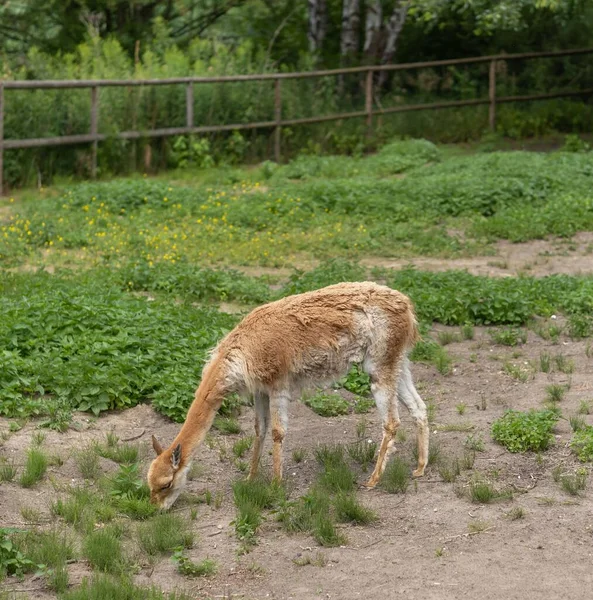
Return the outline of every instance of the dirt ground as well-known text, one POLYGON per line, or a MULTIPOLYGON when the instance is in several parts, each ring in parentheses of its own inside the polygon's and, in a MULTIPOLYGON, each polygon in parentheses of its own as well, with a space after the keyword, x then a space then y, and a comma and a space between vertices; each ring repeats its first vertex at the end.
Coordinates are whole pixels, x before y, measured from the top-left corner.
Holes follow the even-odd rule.
MULTIPOLYGON (((453 343, 446 347, 454 360, 453 373, 443 377, 433 366, 415 363, 412 368, 420 395, 437 406, 430 441, 438 445, 442 455, 460 456, 469 433, 484 440, 485 450, 476 454, 474 470, 488 475, 500 489, 512 489, 514 498, 480 506, 457 494, 456 484, 445 483, 434 466, 403 495, 360 489, 359 498, 380 516, 375 526, 343 526, 349 544, 338 548, 320 548, 309 535, 285 533, 270 513, 258 534, 258 544, 247 554, 241 555, 232 523, 235 515, 230 483, 243 475, 228 459, 221 461, 221 448, 230 448, 238 436, 224 436, 212 431, 213 445, 202 444, 196 457, 201 473, 187 488, 194 495, 207 489, 224 495, 221 507, 199 505, 194 528, 198 539, 187 555, 193 560, 212 558, 220 565, 216 577, 191 579, 180 576, 169 557, 153 565, 140 564, 134 580, 139 584, 184 590, 196 598, 309 599, 405 598, 409 600, 473 598, 494 599, 544 598, 581 599, 589 594, 593 580, 593 502, 590 488, 578 497, 568 495, 553 480, 551 472, 558 464, 571 471, 581 466, 567 447, 572 433, 568 421, 583 400, 593 401, 593 358, 586 357, 587 340, 576 342, 562 335, 556 345, 529 331, 527 343, 514 349, 494 344, 486 328, 476 328, 474 340, 453 343), (556 444, 538 459, 534 454, 512 455, 491 440, 490 425, 507 408, 524 409, 541 407, 549 383, 571 384, 561 404, 563 415, 556 428, 556 444), (538 363, 543 350, 574 360, 573 374, 534 372, 524 384, 502 372, 505 360, 526 369, 538 363), (326 566, 298 566, 293 559, 323 554, 326 566), (523 519, 511 520, 506 514, 518 505, 526 511, 523 519), (444 425, 472 425, 472 431, 442 431, 444 425), (455 406, 465 402, 466 412, 461 416, 455 406)), ((48 431, 43 448, 63 458, 63 465, 51 467, 44 483, 27 490, 14 483, 0 485, 0 527, 23 527, 22 506, 39 510, 50 525, 49 507, 65 486, 82 482, 71 453, 114 430, 121 440, 139 437, 145 469, 151 460, 150 434, 156 431, 162 440, 171 441, 180 427, 154 412, 147 404, 119 413, 111 413, 94 420, 84 413, 75 415, 76 427, 62 434, 48 431)), ((593 262, 590 253, 593 234, 580 234, 570 244, 539 242, 521 245, 500 244, 499 256, 467 261, 413 261, 421 268, 466 268, 474 273, 503 275, 526 271, 531 274, 592 272, 593 262)), ((284 468, 293 499, 306 492, 318 471, 312 451, 318 443, 353 442, 360 414, 328 419, 318 416, 300 402, 292 402, 284 468), (294 448, 308 449, 306 459, 297 465, 291 456, 294 448)), ((37 425, 32 421, 3 441, 0 453, 21 466, 37 425)), ((3 589, 23 591, 23 597, 49 599, 42 580, 29 576, 24 581, 6 580, 3 589)), ((414 443, 414 425, 403 408, 401 421, 408 438, 394 451, 410 457, 414 443)), ((90 573, 83 560, 69 565, 70 582, 75 585, 90 573)), ((380 425, 375 409, 365 416, 373 439, 380 440, 380 425)), ((252 434, 252 409, 245 408, 240 419, 244 434, 252 434)), ((265 452, 262 469, 271 471, 271 456, 265 452)), ((115 470, 115 464, 102 459, 103 471, 115 470)), ((8 431, 9 421, 0 418, 0 431, 8 431)), ((382 261, 383 266, 397 266, 397 261, 382 261)), ((188 506, 180 502, 176 509, 188 512, 188 506)), ((364 482, 367 474, 359 472, 358 483, 364 482)), ((588 424, 593 425, 593 415, 584 415, 588 424)))

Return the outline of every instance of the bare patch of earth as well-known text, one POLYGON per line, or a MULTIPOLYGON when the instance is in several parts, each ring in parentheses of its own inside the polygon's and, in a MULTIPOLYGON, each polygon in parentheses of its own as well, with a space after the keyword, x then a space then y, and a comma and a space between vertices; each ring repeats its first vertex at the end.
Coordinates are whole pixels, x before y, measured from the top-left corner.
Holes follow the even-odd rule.
POLYGON ((580 232, 570 239, 550 240, 538 240, 514 244, 504 240, 495 243, 496 255, 492 256, 452 259, 444 259, 425 257, 398 259, 375 257, 364 258, 359 262, 368 267, 382 267, 398 269, 410 265, 422 270, 441 271, 452 269, 466 270, 474 275, 501 276, 514 276, 519 274, 537 276, 543 276, 555 273, 562 273, 574 275, 593 273, 593 232, 580 232))

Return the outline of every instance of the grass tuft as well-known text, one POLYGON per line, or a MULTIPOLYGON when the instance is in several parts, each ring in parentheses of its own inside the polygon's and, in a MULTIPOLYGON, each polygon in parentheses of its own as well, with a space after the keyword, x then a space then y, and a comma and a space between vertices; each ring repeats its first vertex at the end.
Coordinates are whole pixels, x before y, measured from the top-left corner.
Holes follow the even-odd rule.
POLYGON ((19 480, 20 485, 26 488, 31 487, 42 479, 46 472, 48 464, 48 459, 45 453, 38 448, 32 448, 28 451, 26 463, 19 480))
POLYGON ((384 489, 390 493, 405 493, 410 483, 410 467, 405 461, 398 457, 394 457, 387 465, 383 474, 380 485, 384 489))
POLYGON ((150 520, 140 524, 138 528, 138 537, 141 547, 148 555, 153 556, 173 551, 177 548, 188 548, 192 546, 194 539, 193 534, 187 521, 181 516, 171 513, 162 513, 156 515, 150 520))
POLYGON ((114 573, 121 573, 125 566, 125 562, 122 549, 121 532, 113 526, 107 526, 107 527, 90 532, 83 541, 83 553, 86 558, 94 569, 105 572, 114 573))
POLYGON ((338 493, 334 500, 334 505, 337 520, 341 522, 346 522, 360 525, 364 525, 375 522, 379 519, 375 512, 363 506, 357 499, 354 493, 338 493))

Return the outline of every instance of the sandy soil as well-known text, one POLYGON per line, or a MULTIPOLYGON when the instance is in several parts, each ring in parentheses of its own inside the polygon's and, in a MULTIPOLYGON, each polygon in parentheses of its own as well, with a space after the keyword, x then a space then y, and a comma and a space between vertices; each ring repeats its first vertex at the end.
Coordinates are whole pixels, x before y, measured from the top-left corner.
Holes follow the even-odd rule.
MULTIPOLYGON (((431 440, 448 456, 462 455, 468 431, 440 431, 444 425, 472 424, 472 434, 483 438, 486 450, 477 453, 474 470, 488 475, 501 488, 514 490, 513 499, 480 506, 456 494, 456 484, 445 483, 434 466, 404 495, 392 495, 378 489, 358 492, 362 502, 376 511, 381 519, 375 526, 343 527, 349 543, 341 548, 319 548, 308 534, 287 535, 270 514, 259 532, 258 543, 249 554, 241 555, 231 522, 235 515, 230 483, 242 475, 229 459, 221 459, 221 447, 229 450, 238 436, 222 436, 212 431, 213 444, 201 446, 196 457, 202 473, 188 485, 191 494, 208 490, 224 494, 221 507, 199 505, 194 528, 198 539, 188 555, 196 561, 210 556, 220 565, 218 575, 205 579, 187 579, 178 574, 169 557, 155 564, 141 563, 135 576, 136 583, 183 590, 198 598, 293 599, 405 598, 409 600, 473 598, 495 599, 543 598, 581 599, 589 595, 593 578, 593 501, 589 488, 579 497, 568 496, 553 480, 551 471, 558 464, 571 471, 581 466, 567 447, 572 432, 567 419, 558 422, 555 445, 539 459, 533 454, 512 455, 490 440, 491 423, 507 408, 523 409, 541 407, 549 383, 572 384, 561 405, 564 417, 572 416, 583 399, 593 401, 593 359, 586 356, 587 341, 575 342, 562 335, 556 346, 529 331, 527 343, 515 349, 496 345, 485 328, 476 328, 474 339, 450 344, 447 348, 454 359, 454 371, 448 376, 440 375, 432 365, 414 364, 413 371, 420 393, 437 407, 431 440), (502 371, 505 360, 525 368, 537 364, 543 350, 574 360, 574 374, 532 372, 527 383, 518 382, 502 371), (320 552, 327 561, 325 566, 298 566, 293 560, 320 552), (506 514, 517 505, 525 510, 525 518, 512 521, 506 514), (483 522, 484 532, 471 532, 470 523, 483 522), (462 402, 467 406, 462 416, 455 407, 462 402)), ((51 467, 44 482, 28 490, 15 483, 0 484, 0 526, 25 527, 20 508, 29 506, 41 512, 47 526, 51 526, 50 505, 69 484, 82 483, 72 453, 113 430, 122 439, 139 437, 145 469, 151 460, 150 434, 154 432, 168 442, 179 429, 145 404, 132 409, 94 419, 84 414, 76 414, 75 427, 63 434, 47 431, 43 447, 62 458, 63 464, 51 467)), ((318 443, 353 442, 360 414, 330 419, 317 416, 299 401, 291 404, 285 471, 294 499, 307 491, 318 470, 311 452, 318 443), (291 456, 294 448, 308 449, 306 461, 296 465, 291 456)), ((535 261, 528 273, 542 275, 551 272, 590 272, 593 268, 586 248, 593 240, 593 234, 580 234, 569 247, 562 243, 552 256, 549 242, 499 246, 506 268, 487 264, 500 258, 477 259, 473 261, 418 261, 425 268, 465 267, 473 272, 504 275, 518 272, 535 261)), ((0 454, 21 466, 37 425, 32 421, 0 443, 0 454)), ((24 590, 24 597, 51 599, 41 579, 28 577, 22 582, 10 578, 3 583, 5 590, 24 590)), ((401 414, 407 438, 395 451, 411 457, 415 430, 407 412, 401 414)), ((69 566, 70 582, 75 585, 91 572, 83 559, 69 566)), ((374 409, 366 417, 371 435, 378 441, 381 425, 374 409)), ((252 432, 252 409, 245 408, 240 420, 245 434, 252 432)), ((101 460, 104 472, 116 470, 113 462, 101 460)), ((265 452, 263 469, 271 470, 271 457, 265 452)), ((8 432, 9 422, 0 418, 0 432, 8 432)), ((585 415, 587 423, 593 425, 593 415, 585 415)), ((365 474, 359 472, 358 482, 365 482, 365 474)), ((179 509, 189 513, 189 507, 180 503, 179 509)))

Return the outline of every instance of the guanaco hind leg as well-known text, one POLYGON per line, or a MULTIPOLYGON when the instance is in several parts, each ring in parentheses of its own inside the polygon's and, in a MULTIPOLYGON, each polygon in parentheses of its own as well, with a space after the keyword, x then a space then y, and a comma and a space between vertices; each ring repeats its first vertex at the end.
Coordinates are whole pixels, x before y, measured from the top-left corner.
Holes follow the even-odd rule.
POLYGON ((429 433, 426 406, 414 386, 407 357, 403 357, 401 364, 401 375, 396 367, 378 377, 376 373, 371 373, 372 384, 371 389, 380 414, 383 421, 383 437, 379 451, 375 468, 367 484, 368 487, 374 487, 378 482, 385 468, 389 451, 394 441, 397 429, 400 424, 398 409, 398 399, 404 404, 411 414, 416 423, 417 431, 418 461, 417 469, 412 474, 417 477, 423 475, 428 459, 429 433))
POLYGON ((418 463, 417 468, 412 474, 417 477, 423 475, 428 460, 429 444, 429 432, 426 406, 416 389, 413 382, 409 364, 409 359, 405 357, 402 364, 402 371, 398 386, 398 399, 406 406, 416 423, 417 433, 418 463))
POLYGON ((400 420, 398 411, 396 386, 398 371, 398 365, 385 371, 371 372, 371 391, 383 422, 383 436, 378 455, 375 468, 370 478, 367 483, 367 487, 374 487, 378 482, 385 468, 389 450, 393 444, 397 430, 400 424, 400 420))

